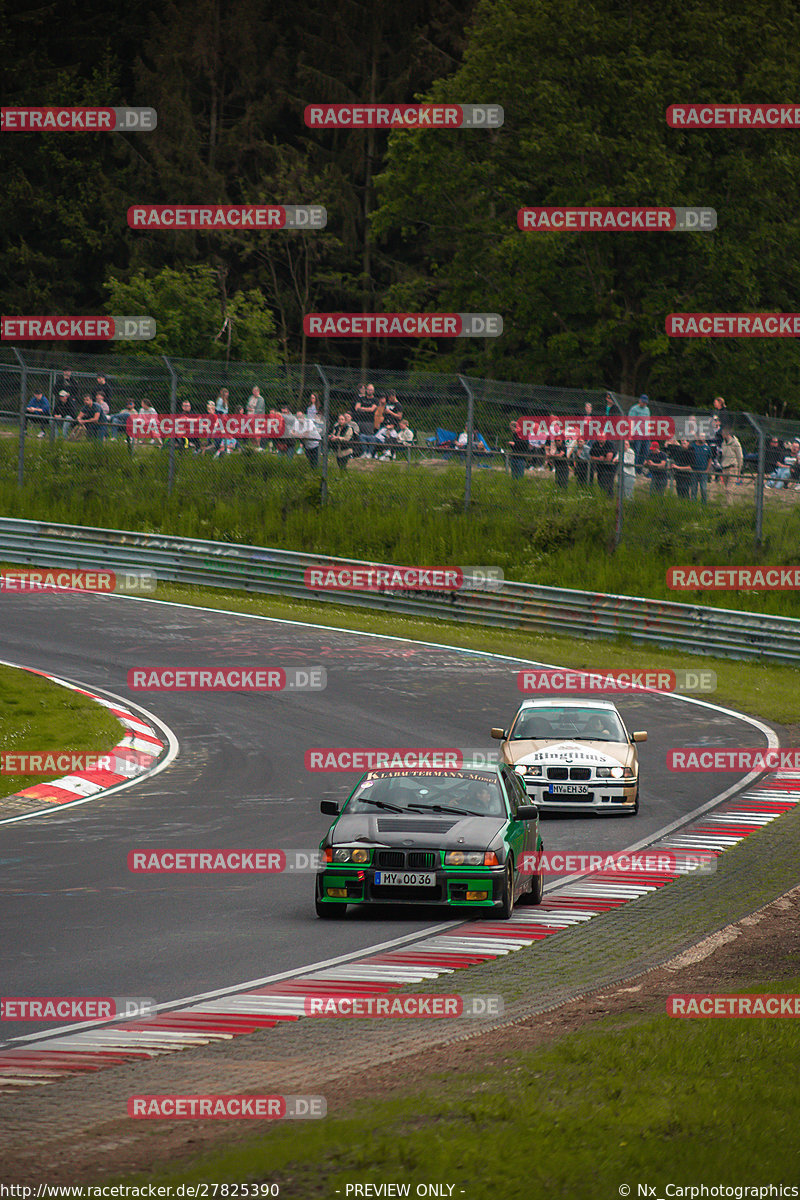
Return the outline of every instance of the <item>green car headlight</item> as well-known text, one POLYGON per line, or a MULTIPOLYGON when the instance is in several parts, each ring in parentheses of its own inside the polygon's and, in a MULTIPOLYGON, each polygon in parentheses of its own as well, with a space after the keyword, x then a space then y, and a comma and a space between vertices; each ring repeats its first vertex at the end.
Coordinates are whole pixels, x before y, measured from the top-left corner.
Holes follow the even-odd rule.
POLYGON ((333 862, 362 864, 370 862, 371 850, 361 847, 338 847, 333 849, 333 862))

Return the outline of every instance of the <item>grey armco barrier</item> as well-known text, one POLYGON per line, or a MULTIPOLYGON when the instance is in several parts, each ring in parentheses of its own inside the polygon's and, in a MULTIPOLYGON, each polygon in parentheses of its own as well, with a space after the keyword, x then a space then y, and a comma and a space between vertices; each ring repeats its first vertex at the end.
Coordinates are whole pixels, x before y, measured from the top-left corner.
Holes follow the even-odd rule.
POLYGON ((388 570, 391 565, 297 553, 283 550, 169 536, 0 518, 0 561, 44 567, 152 571, 158 580, 255 592, 387 611, 428 618, 609 640, 619 637, 664 646, 680 646, 684 652, 725 657, 800 662, 800 620, 668 601, 579 591, 510 581, 483 587, 467 587, 448 593, 315 591, 305 585, 305 571, 312 567, 378 567, 388 570))

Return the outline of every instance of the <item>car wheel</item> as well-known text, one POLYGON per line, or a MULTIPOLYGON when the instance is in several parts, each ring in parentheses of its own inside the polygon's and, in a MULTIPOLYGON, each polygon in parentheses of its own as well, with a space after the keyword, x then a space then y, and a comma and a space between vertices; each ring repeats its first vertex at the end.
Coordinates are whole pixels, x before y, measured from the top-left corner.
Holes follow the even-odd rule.
MULTIPOLYGON (((519 898, 518 905, 537 905, 541 904, 544 893, 544 874, 533 875, 532 887, 531 891, 525 893, 519 898)), ((545 849, 541 842, 538 846, 538 851, 541 852, 545 849)))
POLYGON ((503 888, 501 894, 501 903, 498 914, 500 920, 506 920, 510 918, 513 912, 514 906, 514 888, 513 863, 509 860, 504 878, 503 888))
POLYGON ((315 904, 316 914, 318 918, 327 919, 341 919, 345 917, 347 909, 347 904, 329 903, 324 902, 315 896, 315 904))

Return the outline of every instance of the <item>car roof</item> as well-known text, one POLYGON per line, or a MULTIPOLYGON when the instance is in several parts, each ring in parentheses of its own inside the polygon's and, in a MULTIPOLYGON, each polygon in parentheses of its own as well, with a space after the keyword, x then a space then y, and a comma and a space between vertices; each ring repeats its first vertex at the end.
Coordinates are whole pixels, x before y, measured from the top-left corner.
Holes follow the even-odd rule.
POLYGON ((612 701, 603 699, 570 697, 550 697, 546 698, 536 698, 524 700, 520 705, 520 709, 539 707, 595 707, 617 712, 617 707, 612 701))

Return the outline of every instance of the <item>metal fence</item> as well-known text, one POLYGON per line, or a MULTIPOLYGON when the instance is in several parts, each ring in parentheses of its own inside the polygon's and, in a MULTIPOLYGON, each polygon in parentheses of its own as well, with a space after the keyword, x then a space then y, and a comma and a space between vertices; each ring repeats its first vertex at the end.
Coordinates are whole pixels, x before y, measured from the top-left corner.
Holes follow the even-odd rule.
POLYGON ((534 493, 554 515, 566 503, 594 502, 609 547, 624 543, 645 549, 667 540, 676 509, 701 504, 725 510, 727 526, 760 544, 766 504, 776 509, 800 504, 800 424, 746 413, 682 408, 649 401, 650 416, 674 418, 675 438, 624 440, 550 436, 553 418, 626 415, 636 400, 609 391, 561 389, 423 372, 367 372, 312 364, 286 366, 148 357, 124 354, 64 356, 53 351, 11 350, 0 350, 0 443, 5 442, 4 464, 13 462, 20 487, 64 469, 67 454, 95 483, 104 466, 95 441, 117 469, 127 460, 149 463, 148 485, 168 495, 192 480, 214 496, 249 469, 258 480, 268 471, 306 475, 320 505, 347 494, 357 479, 395 502, 435 503, 445 475, 468 512, 478 499, 488 507, 500 497, 521 507, 534 493), (125 423, 130 412, 206 414, 227 409, 228 413, 272 412, 284 415, 284 436, 261 439, 129 437, 125 423), (77 413, 89 395, 107 409, 98 427, 85 428, 77 413), (52 412, 61 392, 68 392, 60 415, 52 412), (521 436, 520 417, 534 421, 521 436))

